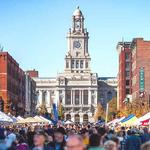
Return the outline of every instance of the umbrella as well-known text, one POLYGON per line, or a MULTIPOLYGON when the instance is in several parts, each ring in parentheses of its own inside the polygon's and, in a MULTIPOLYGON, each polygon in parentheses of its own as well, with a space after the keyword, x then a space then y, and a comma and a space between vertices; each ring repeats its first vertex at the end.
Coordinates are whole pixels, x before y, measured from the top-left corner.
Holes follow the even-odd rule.
POLYGON ((4 113, 0 111, 0 122, 13 122, 13 121, 9 116, 4 113))

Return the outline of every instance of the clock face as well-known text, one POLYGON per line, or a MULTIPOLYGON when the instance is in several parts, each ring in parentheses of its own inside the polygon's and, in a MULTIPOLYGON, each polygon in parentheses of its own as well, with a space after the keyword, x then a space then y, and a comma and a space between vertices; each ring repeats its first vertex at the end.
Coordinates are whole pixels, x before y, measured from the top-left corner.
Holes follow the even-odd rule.
POLYGON ((81 48, 81 44, 80 41, 74 41, 73 45, 75 49, 76 48, 78 49, 81 48))

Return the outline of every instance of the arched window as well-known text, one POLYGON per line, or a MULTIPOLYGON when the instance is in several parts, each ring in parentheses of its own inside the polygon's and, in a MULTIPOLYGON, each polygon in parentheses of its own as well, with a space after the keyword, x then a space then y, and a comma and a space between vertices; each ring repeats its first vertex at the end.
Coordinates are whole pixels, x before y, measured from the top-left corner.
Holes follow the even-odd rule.
POLYGON ((107 100, 111 100, 112 98, 112 92, 110 90, 107 94, 107 100))
POLYGON ((75 114, 75 122, 78 123, 80 122, 80 118, 79 114, 75 114))
POLYGON ((88 122, 88 116, 89 115, 85 114, 83 116, 83 122, 88 122))
POLYGON ((71 115, 70 114, 66 114, 66 120, 71 120, 71 115))

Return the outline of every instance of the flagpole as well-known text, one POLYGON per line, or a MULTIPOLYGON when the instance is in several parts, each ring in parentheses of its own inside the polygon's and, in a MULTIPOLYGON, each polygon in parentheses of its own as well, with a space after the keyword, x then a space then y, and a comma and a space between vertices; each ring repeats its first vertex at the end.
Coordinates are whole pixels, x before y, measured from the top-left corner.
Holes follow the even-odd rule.
POLYGON ((107 103, 106 108, 106 113, 105 124, 107 123, 108 119, 109 106, 109 103, 107 103))

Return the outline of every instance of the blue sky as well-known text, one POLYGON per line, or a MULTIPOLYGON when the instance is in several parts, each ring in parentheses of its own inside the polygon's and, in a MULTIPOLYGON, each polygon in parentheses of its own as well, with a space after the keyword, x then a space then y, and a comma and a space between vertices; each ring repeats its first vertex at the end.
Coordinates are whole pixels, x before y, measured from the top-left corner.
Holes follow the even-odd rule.
POLYGON ((116 76, 118 68, 118 55, 116 49, 117 42, 122 40, 122 36, 127 41, 135 37, 144 37, 145 40, 150 40, 150 0, 77 0, 0 0, 0 43, 4 46, 4 50, 8 51, 19 63, 21 67, 25 70, 34 68, 40 72, 40 76, 56 76, 58 72, 62 72, 65 64, 64 58, 67 51, 67 44, 66 35, 71 25, 72 14, 78 4, 85 17, 85 25, 89 32, 90 37, 89 42, 89 49, 92 60, 92 71, 97 73, 101 76, 116 76))

